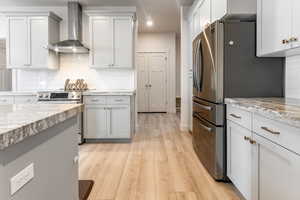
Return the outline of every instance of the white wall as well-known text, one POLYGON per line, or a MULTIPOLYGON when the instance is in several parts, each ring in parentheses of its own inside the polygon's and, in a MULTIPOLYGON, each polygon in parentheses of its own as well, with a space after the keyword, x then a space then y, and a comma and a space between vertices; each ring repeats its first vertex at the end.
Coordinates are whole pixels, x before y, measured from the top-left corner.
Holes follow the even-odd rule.
POLYGON ((286 97, 289 98, 299 98, 300 100, 300 55, 298 55, 296 56, 287 57, 286 60, 286 73, 285 71, 286 77, 286 91, 285 89, 286 97))
MULTIPOLYGON (((84 78, 91 89, 134 89, 134 70, 127 70, 122 71, 118 70, 96 70, 88 68, 88 55, 62 55, 60 69, 56 71, 38 70, 33 71, 19 70, 13 70, 13 89, 15 90, 22 91, 48 89, 58 89, 63 88, 65 79, 69 78, 73 79, 84 78)), ((9 8, 1 7, 0 12, 3 11, 52 11, 63 19, 60 24, 60 39, 63 40, 67 39, 68 35, 67 24, 67 6, 62 7, 7 7, 9 8)), ((88 19, 86 15, 83 15, 83 43, 88 45, 88 19)), ((5 27, 1 26, 1 17, 0 19, 0 37, 6 33, 5 27)))
POLYGON ((167 79, 168 81, 167 85, 168 93, 168 112, 176 112, 176 33, 139 33, 138 37, 137 48, 137 52, 149 52, 164 51, 168 51, 169 55, 168 56, 169 60, 168 61, 167 79))
POLYGON ((190 29, 190 23, 188 19, 189 11, 189 7, 181 7, 181 122, 180 126, 181 130, 186 131, 188 131, 191 127, 191 123, 192 117, 191 108, 192 104, 190 88, 190 78, 189 80, 191 66, 190 57, 191 57, 190 44, 191 40, 190 39, 191 34, 190 29))
POLYGON ((181 97, 181 38, 182 37, 178 36, 176 38, 176 97, 181 97))

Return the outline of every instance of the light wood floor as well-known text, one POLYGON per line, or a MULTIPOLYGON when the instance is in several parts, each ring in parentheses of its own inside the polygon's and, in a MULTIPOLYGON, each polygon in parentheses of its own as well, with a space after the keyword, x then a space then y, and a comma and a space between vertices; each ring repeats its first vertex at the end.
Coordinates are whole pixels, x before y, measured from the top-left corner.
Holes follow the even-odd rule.
POLYGON ((211 178, 203 167, 193 151, 190 134, 188 133, 179 131, 179 120, 177 115, 163 114, 140 114, 138 118, 140 126, 131 144, 88 144, 80 147, 80 179, 93 179, 95 184, 90 196, 89 200, 240 200, 240 199, 230 184, 218 183, 211 178))

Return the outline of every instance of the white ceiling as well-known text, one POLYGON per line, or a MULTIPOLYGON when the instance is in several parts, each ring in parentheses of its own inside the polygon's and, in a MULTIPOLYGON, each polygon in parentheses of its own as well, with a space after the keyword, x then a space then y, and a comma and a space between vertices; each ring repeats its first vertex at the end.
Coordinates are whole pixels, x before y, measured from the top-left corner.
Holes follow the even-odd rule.
MULTIPOLYGON (((180 5, 191 5, 194 0, 78 0, 84 6, 137 6, 137 13, 139 21, 139 31, 142 32, 180 32, 180 5), (154 26, 150 28, 145 25, 146 20, 150 18, 154 21, 154 26)), ((66 6, 68 0, 0 0, 0 6, 43 6, 66 6)))

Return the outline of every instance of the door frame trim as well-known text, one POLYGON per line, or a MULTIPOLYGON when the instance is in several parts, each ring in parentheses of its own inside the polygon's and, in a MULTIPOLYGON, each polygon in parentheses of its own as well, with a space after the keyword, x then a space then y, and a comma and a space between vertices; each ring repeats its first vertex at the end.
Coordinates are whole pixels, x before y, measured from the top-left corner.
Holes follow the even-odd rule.
MULTIPOLYGON (((166 112, 169 113, 175 113, 176 111, 176 104, 172 105, 172 99, 176 100, 176 96, 175 92, 173 96, 172 91, 172 89, 176 87, 176 71, 175 73, 176 67, 175 65, 173 70, 170 65, 170 51, 169 49, 165 49, 157 50, 149 49, 151 50, 142 50, 136 51, 136 58, 139 53, 165 53, 167 57, 166 69, 165 73, 166 83, 166 93, 167 91, 166 100, 166 112), (172 74, 174 74, 175 76, 173 79, 172 74)), ((137 75, 138 77, 138 66, 136 66, 137 70, 137 75)), ((137 76, 135 80, 139 80, 137 79, 137 76)), ((136 84, 138 84, 137 81, 136 82, 136 84)))

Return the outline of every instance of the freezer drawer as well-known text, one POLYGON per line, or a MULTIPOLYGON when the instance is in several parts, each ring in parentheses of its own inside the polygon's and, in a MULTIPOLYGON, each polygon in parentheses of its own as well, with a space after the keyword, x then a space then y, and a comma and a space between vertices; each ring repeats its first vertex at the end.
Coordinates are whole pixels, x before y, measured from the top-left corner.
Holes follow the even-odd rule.
POLYGON ((225 180, 226 169, 225 138, 225 131, 224 127, 217 127, 211 124, 204 120, 200 117, 194 114, 193 119, 193 143, 194 149, 198 157, 203 165, 215 180, 225 180))
POLYGON ((207 120, 217 126, 223 126, 224 124, 225 112, 225 108, 224 104, 216 104, 205 101, 195 97, 193 99, 193 110, 194 114, 198 115, 203 118, 207 120))

